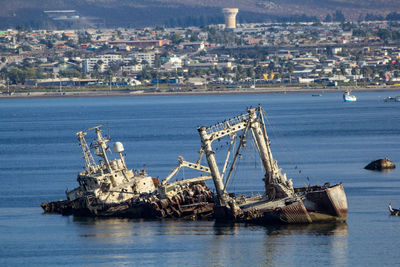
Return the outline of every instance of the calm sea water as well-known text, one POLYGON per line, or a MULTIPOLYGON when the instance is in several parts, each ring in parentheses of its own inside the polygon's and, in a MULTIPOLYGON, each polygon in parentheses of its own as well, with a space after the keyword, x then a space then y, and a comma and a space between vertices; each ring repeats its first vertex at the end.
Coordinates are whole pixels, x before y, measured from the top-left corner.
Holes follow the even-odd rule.
MULTIPOLYGON (((313 97, 309 94, 283 94, 98 98, 12 99, 0 100, 0 266, 49 266, 64 265, 107 266, 117 265, 140 266, 150 265, 173 266, 392 266, 399 264, 400 218, 388 216, 387 203, 400 208, 400 180, 399 169, 385 173, 368 171, 362 168, 370 161, 387 156, 399 166, 400 158, 400 103, 384 103, 383 97, 400 95, 400 92, 357 92, 358 102, 345 104, 340 93, 327 93, 320 97, 313 97), (145 165, 149 174, 163 178, 176 166, 178 154, 190 161, 196 161, 200 144, 196 126, 207 126, 245 112, 246 107, 262 104, 267 114, 273 153, 280 166, 294 181, 295 185, 333 183, 343 182, 349 202, 349 216, 347 224, 333 225, 288 226, 218 225, 211 221, 196 222, 163 220, 92 219, 43 214, 40 206, 41 202, 63 199, 66 188, 73 189, 76 185, 76 174, 84 167, 75 133, 103 123, 105 134, 110 133, 113 141, 122 141, 125 147, 128 167, 138 169, 145 165)), ((249 144, 228 190, 253 194, 262 191, 260 164, 249 144)), ((223 151, 226 147, 225 142, 214 144, 215 149, 223 151)), ((190 173, 180 173, 181 178, 190 173)))

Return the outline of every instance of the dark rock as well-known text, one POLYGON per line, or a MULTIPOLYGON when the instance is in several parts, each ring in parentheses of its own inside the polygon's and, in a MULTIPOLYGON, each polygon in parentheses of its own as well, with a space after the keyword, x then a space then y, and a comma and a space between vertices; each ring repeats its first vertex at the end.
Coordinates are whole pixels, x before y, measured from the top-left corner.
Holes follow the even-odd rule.
POLYGON ((385 159, 379 159, 371 162, 363 168, 370 170, 378 170, 380 171, 389 169, 393 169, 396 167, 394 163, 387 158, 383 158, 385 159))

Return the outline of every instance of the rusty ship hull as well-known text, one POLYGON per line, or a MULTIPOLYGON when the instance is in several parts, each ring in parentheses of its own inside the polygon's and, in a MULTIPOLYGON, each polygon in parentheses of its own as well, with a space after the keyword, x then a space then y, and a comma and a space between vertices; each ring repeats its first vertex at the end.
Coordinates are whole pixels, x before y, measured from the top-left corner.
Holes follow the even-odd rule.
POLYGON ((213 214, 214 198, 213 194, 204 182, 197 182, 189 185, 187 189, 181 191, 172 198, 158 198, 157 195, 144 195, 137 198, 132 198, 120 203, 103 204, 99 205, 87 204, 89 200, 85 198, 76 199, 72 201, 68 200, 55 201, 40 204, 45 213, 56 213, 68 216, 69 215, 91 217, 112 217, 135 218, 146 218, 150 219, 167 218, 179 218, 196 219, 211 218, 213 214))
POLYGON ((345 222, 348 214, 347 198, 342 185, 338 184, 330 187, 325 187, 315 186, 311 188, 295 188, 295 191, 299 194, 299 198, 287 198, 275 200, 268 200, 263 197, 246 198, 244 203, 239 205, 240 209, 235 212, 234 210, 217 204, 214 208, 214 217, 219 221, 227 221, 244 222, 260 224, 302 224, 317 223, 340 222, 345 222))

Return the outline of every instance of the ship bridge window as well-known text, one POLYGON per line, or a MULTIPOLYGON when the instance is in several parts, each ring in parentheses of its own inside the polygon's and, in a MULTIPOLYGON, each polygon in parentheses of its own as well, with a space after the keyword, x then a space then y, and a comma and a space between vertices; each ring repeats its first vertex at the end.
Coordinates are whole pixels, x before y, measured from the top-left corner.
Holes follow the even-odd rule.
POLYGON ((110 187, 110 184, 106 183, 104 183, 100 186, 100 190, 103 192, 105 192, 109 191, 110 187))

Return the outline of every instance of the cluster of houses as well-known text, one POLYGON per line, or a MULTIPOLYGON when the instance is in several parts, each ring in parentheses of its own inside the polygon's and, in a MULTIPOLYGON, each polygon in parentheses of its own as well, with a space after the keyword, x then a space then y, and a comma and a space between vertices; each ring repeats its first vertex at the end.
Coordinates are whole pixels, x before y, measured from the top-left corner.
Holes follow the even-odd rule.
POLYGON ((211 25, 207 27, 173 28, 164 28, 160 27, 139 29, 123 28, 111 29, 59 30, 16 30, 12 29, 0 31, 0 84, 35 85, 50 85, 60 83, 73 86, 104 84, 104 81, 119 82, 129 85, 150 84, 173 79, 176 83, 198 85, 213 83, 242 83, 252 81, 256 83, 280 83, 307 84, 329 82, 360 82, 395 83, 400 81, 400 23, 392 22, 333 23, 249 24, 238 25, 235 30, 226 30, 220 25, 211 25), (153 76, 149 77, 142 75, 146 71, 151 71, 153 76), (17 79, 16 73, 24 76, 17 79), (253 72, 258 68, 260 72, 253 72))

